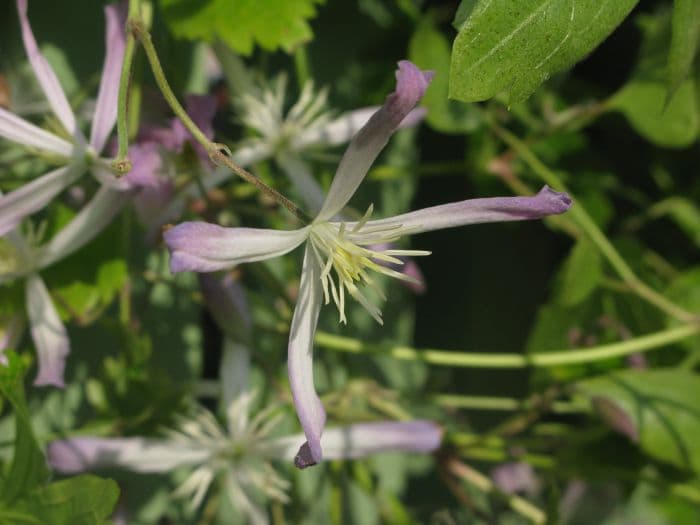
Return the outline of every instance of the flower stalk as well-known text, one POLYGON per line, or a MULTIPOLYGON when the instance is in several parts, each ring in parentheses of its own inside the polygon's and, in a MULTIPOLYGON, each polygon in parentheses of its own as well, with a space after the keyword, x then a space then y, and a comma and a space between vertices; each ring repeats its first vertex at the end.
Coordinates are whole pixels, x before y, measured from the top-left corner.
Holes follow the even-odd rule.
MULTIPOLYGON (((112 166, 118 175, 124 175, 132 169, 131 163, 128 157, 128 144, 129 140, 128 131, 128 107, 129 89, 133 65, 133 60, 136 48, 136 42, 132 31, 126 31, 126 42, 123 62, 120 77, 117 108, 117 120, 118 154, 112 166)), ((132 20, 140 18, 140 0, 129 0, 127 26, 132 20)))
POLYGON ((224 166, 243 179, 257 188, 286 209, 304 224, 309 224, 312 219, 290 200, 276 190, 267 185, 263 181, 234 162, 230 151, 226 145, 210 141, 194 122, 180 103, 169 84, 152 41, 150 34, 140 19, 130 17, 128 23, 128 33, 136 38, 143 48, 158 86, 167 103, 196 141, 204 147, 210 158, 215 164, 224 166))
MULTIPOLYGON (((448 408, 475 410, 504 411, 512 411, 529 410, 537 407, 537 401, 533 399, 521 399, 506 397, 482 396, 473 396, 450 394, 437 394, 432 397, 433 402, 441 406, 448 408)), ((548 411, 558 414, 566 414, 586 412, 590 408, 586 405, 563 401, 552 401, 548 407, 548 411)))
POLYGON ((355 339, 318 331, 315 335, 315 341, 319 346, 332 350, 357 354, 364 353, 378 353, 388 355, 396 359, 422 361, 432 365, 472 368, 509 368, 513 369, 533 367, 542 368, 589 363, 629 355, 634 353, 650 351, 665 345, 672 344, 700 334, 700 324, 687 324, 669 329, 615 343, 605 344, 587 348, 527 354, 462 352, 433 349, 417 349, 406 346, 391 346, 368 343, 355 339))

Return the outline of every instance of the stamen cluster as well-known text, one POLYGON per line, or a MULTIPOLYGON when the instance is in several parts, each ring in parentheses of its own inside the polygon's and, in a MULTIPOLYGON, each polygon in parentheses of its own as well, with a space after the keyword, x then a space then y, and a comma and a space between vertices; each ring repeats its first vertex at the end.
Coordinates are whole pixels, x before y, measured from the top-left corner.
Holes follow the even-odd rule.
POLYGON ((341 323, 346 324, 347 320, 345 312, 345 295, 346 291, 365 308, 379 324, 383 324, 380 308, 367 297, 363 288, 368 287, 382 301, 387 300, 383 290, 367 270, 370 270, 397 279, 417 283, 416 278, 392 269, 390 265, 399 266, 405 264, 399 257, 406 256, 410 257, 430 255, 430 252, 421 250, 404 250, 387 248, 387 244, 397 241, 406 232, 400 223, 372 227, 367 224, 374 207, 371 205, 360 221, 354 223, 322 221, 312 224, 309 237, 315 257, 322 268, 321 277, 325 303, 329 305, 331 297, 338 309, 341 323), (335 280, 331 274, 332 270, 335 274, 335 280))

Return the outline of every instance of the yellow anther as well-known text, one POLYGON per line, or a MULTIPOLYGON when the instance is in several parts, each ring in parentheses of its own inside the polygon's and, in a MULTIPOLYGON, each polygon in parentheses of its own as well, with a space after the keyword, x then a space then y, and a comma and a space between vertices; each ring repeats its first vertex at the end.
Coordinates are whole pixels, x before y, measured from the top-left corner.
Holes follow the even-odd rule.
POLYGON ((375 226, 367 227, 373 208, 371 204, 364 216, 348 231, 345 223, 322 222, 313 224, 310 236, 313 251, 319 265, 322 269, 320 277, 325 303, 330 303, 331 298, 338 309, 340 322, 346 324, 345 305, 345 291, 363 306, 378 323, 382 324, 381 310, 368 299, 362 289, 369 288, 381 300, 386 300, 382 287, 369 275, 368 270, 405 281, 418 282, 414 278, 385 265, 402 265, 403 261, 397 256, 418 256, 427 255, 431 252, 419 250, 396 250, 385 245, 396 240, 401 236, 401 225, 375 226), (335 279, 330 273, 335 273, 335 279))

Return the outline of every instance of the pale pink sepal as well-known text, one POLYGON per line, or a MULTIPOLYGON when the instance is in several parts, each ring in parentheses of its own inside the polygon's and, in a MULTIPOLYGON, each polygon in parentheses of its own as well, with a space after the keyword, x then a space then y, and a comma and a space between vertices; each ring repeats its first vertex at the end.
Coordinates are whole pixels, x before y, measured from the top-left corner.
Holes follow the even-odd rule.
MULTIPOLYGON (((367 222, 367 228, 384 227, 391 225, 401 225, 403 230, 411 234, 479 223, 530 220, 538 219, 551 215, 562 214, 570 208, 572 201, 568 194, 561 192, 557 192, 545 185, 539 193, 533 196, 501 197, 471 199, 427 208, 388 218, 367 222)), ((353 227, 351 222, 348 227, 353 227)))
MULTIPOLYGON (((432 421, 420 420, 412 421, 385 421, 355 424, 343 427, 335 427, 326 429, 321 438, 320 443, 323 450, 324 459, 349 459, 366 457, 373 454, 385 452, 405 452, 428 453, 438 449, 442 440, 442 429, 432 421)), ((272 442, 268 452, 270 456, 282 459, 292 459, 295 455, 298 448, 304 441, 305 435, 298 435, 281 438, 272 442)))
POLYGON ((306 437, 306 442, 301 445, 294 459, 295 465, 299 468, 305 468, 321 461, 323 454, 320 440, 326 420, 326 413, 314 387, 313 366, 313 341, 322 301, 322 291, 320 281, 321 269, 314 255, 311 245, 307 244, 303 263, 299 294, 291 323, 288 350, 288 374, 295 408, 306 437))
POLYGON ((230 268, 238 264, 257 261, 279 256, 289 252, 298 246, 306 239, 308 227, 295 230, 279 230, 248 228, 227 228, 204 222, 185 222, 171 228, 164 233, 164 239, 171 253, 170 266, 172 272, 192 271, 209 272, 230 268))
POLYGON ((396 90, 388 96, 383 106, 371 117, 367 123, 354 137, 341 160, 323 206, 317 218, 319 220, 328 220, 338 213, 346 205, 361 183, 372 164, 402 121, 419 102, 433 77, 433 73, 422 71, 410 62, 405 60, 399 62, 399 67, 396 73, 396 90))
MULTIPOLYGON (((291 145, 291 150, 298 151, 318 145, 331 146, 343 144, 351 140, 356 133, 367 123, 371 116, 379 110, 380 106, 373 106, 347 112, 322 126, 312 127, 301 132, 291 145)), ((426 112, 425 108, 414 108, 399 124, 399 129, 415 126, 425 117, 426 112)))
POLYGON ((116 438, 77 437, 70 439, 50 442, 47 448, 48 461, 52 468, 64 474, 71 474, 100 469, 119 467, 134 471, 147 473, 156 472, 170 472, 176 468, 182 466, 199 464, 207 460, 212 452, 204 447, 195 448, 189 445, 163 440, 136 438, 116 438))
POLYGON ((109 5, 104 8, 106 23, 105 46, 105 56, 102 74, 91 129, 90 144, 96 152, 101 152, 116 122, 119 85, 121 70, 124 56, 125 46, 124 17, 121 9, 113 5, 109 5))
POLYGON ((38 373, 33 385, 40 386, 51 385, 64 388, 64 373, 67 355, 70 351, 70 344, 66 329, 58 314, 44 282, 36 273, 27 277, 25 285, 26 307, 32 338, 37 351, 38 365, 38 373))
POLYGON ((0 107, 0 136, 21 145, 40 150, 48 153, 57 154, 64 157, 71 157, 73 150, 73 145, 51 133, 42 129, 4 109, 0 107))
POLYGON ((0 197, 0 236, 4 235, 15 228, 22 219, 43 208, 56 196, 60 193, 82 174, 84 167, 78 164, 71 164, 57 169, 34 180, 7 194, 0 197))
POLYGON ((46 59, 41 53, 39 49, 28 20, 27 12, 28 4, 27 0, 16 0, 17 7, 23 40, 26 52, 37 79, 40 84, 53 111, 70 135, 79 138, 81 134, 76 125, 75 117, 65 94, 55 73, 46 59))
POLYGON ((81 248, 93 239, 107 227, 121 210, 129 201, 133 193, 126 191, 120 191, 103 185, 98 190, 92 200, 39 251, 40 267, 44 268, 70 255, 81 248))

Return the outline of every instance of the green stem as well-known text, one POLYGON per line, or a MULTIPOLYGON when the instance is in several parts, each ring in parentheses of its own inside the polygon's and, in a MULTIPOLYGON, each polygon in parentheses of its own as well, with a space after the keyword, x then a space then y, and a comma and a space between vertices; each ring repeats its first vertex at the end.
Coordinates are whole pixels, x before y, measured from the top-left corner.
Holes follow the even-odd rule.
POLYGON ((532 454, 528 453, 515 456, 506 450, 500 449, 493 449, 482 447, 478 448, 474 447, 469 447, 459 450, 460 456, 472 462, 476 461, 494 463, 503 463, 516 460, 522 462, 530 464, 532 467, 540 469, 551 469, 556 467, 556 460, 549 456, 541 454, 532 454))
MULTIPOLYGON (((433 396, 432 400, 439 405, 450 408, 501 411, 511 411, 528 410, 536 407, 536 402, 529 399, 519 399, 504 397, 480 396, 472 396, 449 394, 439 394, 433 396)), ((587 411, 589 407, 565 401, 555 401, 548 407, 551 412, 562 414, 578 413, 587 411)))
POLYGON ((168 82, 154 46, 150 34, 143 26, 140 20, 136 19, 129 19, 130 33, 136 37, 141 44, 148 59, 157 84, 163 95, 173 111, 185 126, 192 136, 204 147, 208 149, 211 147, 211 142, 197 126, 192 120, 179 102, 168 82))
MULTIPOLYGON (((638 277, 603 233, 580 202, 576 201, 567 214, 573 218, 589 237, 623 281, 627 284, 634 293, 674 318, 687 322, 695 320, 696 316, 682 308, 648 286, 638 277)), ((531 150, 526 144, 511 132, 495 123, 491 123, 492 128, 497 135, 510 147, 517 152, 520 157, 546 184, 559 191, 567 191, 566 187, 557 174, 546 166, 531 150)))
MULTIPOLYGON (((129 86, 130 82, 136 43, 134 36, 131 31, 127 31, 125 51, 119 83, 117 115, 118 154, 112 166, 119 175, 123 175, 129 172, 132 168, 131 163, 128 157, 128 144, 129 140, 128 131, 128 108, 129 86)), ((139 0, 129 0, 128 17, 129 21, 133 20, 139 16, 139 0)))
POLYGON ((130 32, 136 37, 143 47, 158 86, 167 102, 173 111, 194 138, 198 142, 204 147, 212 161, 216 164, 225 166, 237 175, 263 192, 275 201, 286 208, 304 224, 312 223, 312 219, 299 208, 294 203, 272 188, 268 186, 258 178, 233 162, 231 153, 227 146, 210 141, 192 120, 178 100, 168 82, 149 33, 138 20, 130 20, 130 32))
POLYGON ((305 46, 299 46, 294 53, 294 61, 297 81, 299 90, 302 90, 311 77, 307 50, 305 46))
POLYGON ((212 161, 219 165, 223 165, 239 176, 247 182, 253 185, 285 208, 304 224, 310 224, 314 220, 291 201, 276 190, 268 186, 258 178, 232 161, 230 151, 224 145, 223 149, 220 144, 211 143, 216 147, 208 149, 212 161))
POLYGON ((700 324, 687 324, 673 328, 619 342, 581 349, 575 349, 527 354, 497 353, 478 353, 449 351, 434 349, 417 349, 405 346, 395 346, 366 343, 355 339, 318 331, 315 336, 315 342, 320 346, 332 350, 358 354, 363 353, 380 353, 397 359, 422 361, 433 365, 475 368, 507 368, 552 367, 587 363, 624 356, 634 353, 647 351, 683 340, 700 333, 700 324))

